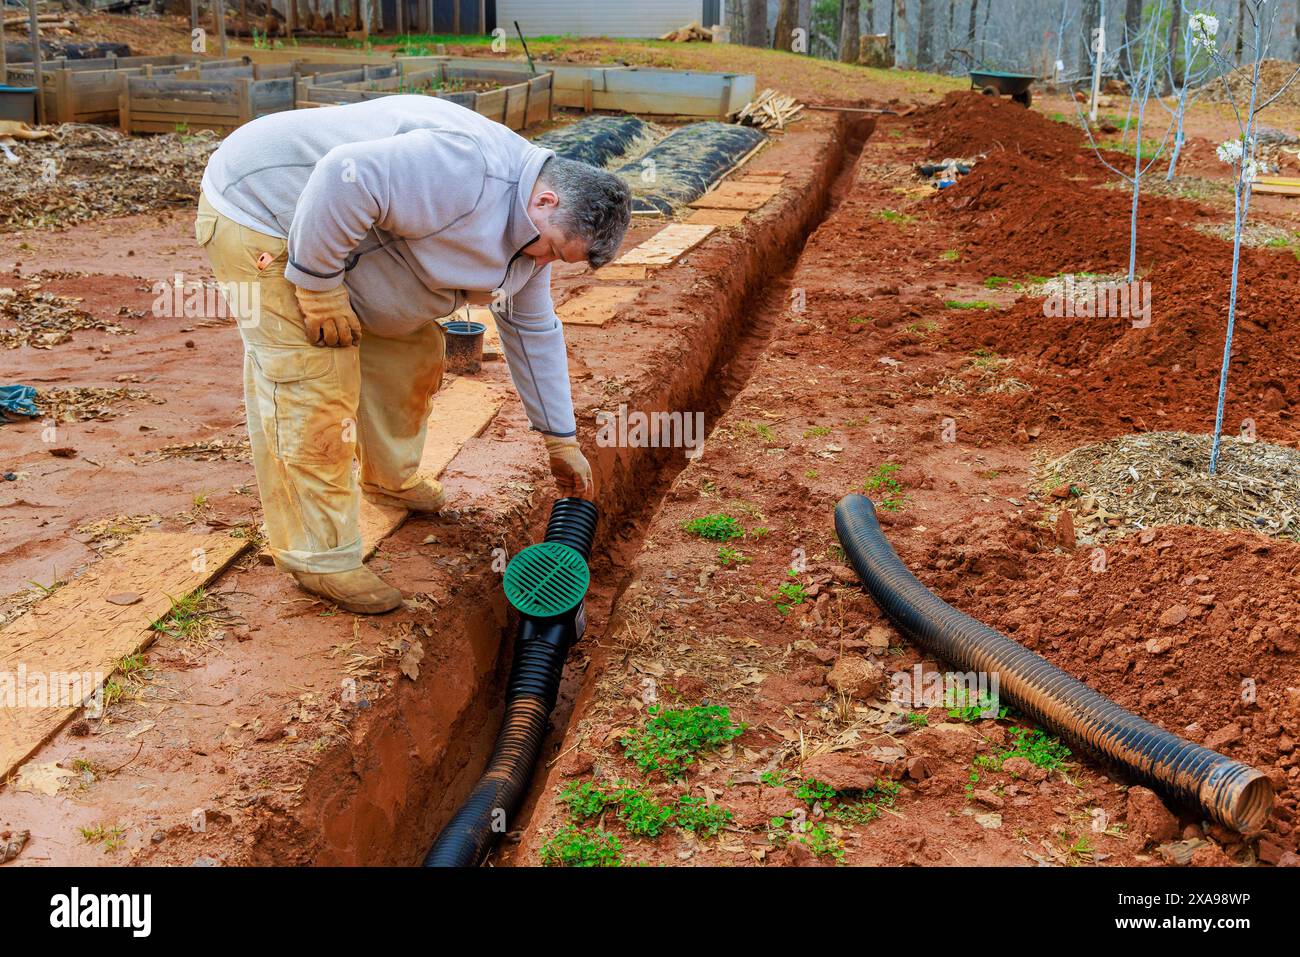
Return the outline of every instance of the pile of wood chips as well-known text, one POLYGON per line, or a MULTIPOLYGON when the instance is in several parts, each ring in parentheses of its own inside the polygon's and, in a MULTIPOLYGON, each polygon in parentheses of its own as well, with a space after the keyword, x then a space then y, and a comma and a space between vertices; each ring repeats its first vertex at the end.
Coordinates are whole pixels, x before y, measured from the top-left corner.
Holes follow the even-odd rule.
POLYGON ((1094 544, 1129 532, 1171 525, 1187 525, 1215 529, 1246 529, 1273 537, 1300 541, 1300 450, 1238 437, 1224 436, 1216 476, 1208 473, 1211 436, 1174 432, 1129 434, 1104 442, 1078 448, 1043 467, 1044 487, 1057 487, 1051 495, 1072 512, 1082 543, 1094 544))
POLYGON ((702 26, 699 21, 693 21, 685 25, 660 36, 660 40, 675 42, 693 42, 698 41, 711 42, 713 38, 712 30, 702 26))
POLYGON ((763 90, 756 98, 739 111, 737 115, 737 122, 764 130, 782 129, 796 117, 804 108, 794 97, 782 94, 772 88, 763 90))

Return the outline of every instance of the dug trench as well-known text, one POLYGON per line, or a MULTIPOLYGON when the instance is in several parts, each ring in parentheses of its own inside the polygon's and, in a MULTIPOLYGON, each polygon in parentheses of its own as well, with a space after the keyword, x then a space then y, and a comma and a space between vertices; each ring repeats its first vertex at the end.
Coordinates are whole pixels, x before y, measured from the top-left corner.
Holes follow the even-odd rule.
MULTIPOLYGON (((45 744, 33 760, 78 769, 80 786, 63 801, 9 787, 0 791, 0 827, 29 830, 28 863, 415 864, 481 772, 496 731, 513 629, 501 591, 499 557, 538 539, 552 498, 536 445, 498 362, 481 375, 506 397, 488 432, 464 445, 445 477, 450 512, 432 519, 412 519, 382 544, 371 565, 411 597, 405 609, 379 619, 354 618, 295 593, 284 577, 250 556, 209 587, 218 615, 215 636, 196 641, 164 635, 148 650, 140 687, 89 729, 78 721, 45 744)), ((638 299, 604 328, 567 328, 580 430, 596 470, 601 522, 593 569, 589 634, 601 634, 650 510, 685 460, 682 449, 597 447, 595 413, 621 406, 642 412, 696 410, 715 416, 739 385, 737 353, 753 356, 759 302, 795 257, 830 205, 837 177, 852 164, 872 124, 816 115, 770 144, 744 170, 784 170, 783 190, 738 226, 722 228, 677 262, 650 275, 638 299)), ((83 298, 90 313, 125 316, 126 340, 95 330, 77 332, 73 341, 86 349, 45 365, 47 381, 99 379, 119 372, 161 394, 164 408, 137 431, 132 410, 74 433, 79 456, 60 474, 29 458, 56 513, 33 514, 27 529, 13 529, 10 555, 37 563, 57 553, 67 567, 67 535, 112 499, 111 485, 133 489, 134 504, 154 506, 153 527, 255 527, 258 515, 247 466, 236 453, 200 467, 185 457, 154 459, 146 453, 166 437, 194 434, 194 420, 238 447, 237 352, 230 323, 206 322, 178 330, 150 324, 148 282, 124 296, 121 274, 40 274, 45 290, 83 298), (197 469, 230 489, 184 511, 197 469), (177 348, 205 358, 201 365, 177 368, 168 357, 177 348), (167 410, 168 399, 191 403, 186 410, 167 410), (103 473, 78 467, 89 458, 103 473)), ((559 302, 593 282, 584 266, 559 272, 559 302)), ((566 682, 568 693, 581 684, 581 645, 566 682)), ((625 245, 644 240, 658 227, 636 224, 625 245)), ((167 240, 183 240, 184 219, 167 221, 167 240)))
MULTIPOLYGON (((1187 227, 1209 215, 1191 202, 1147 199, 1139 226, 1141 271, 1172 292, 1149 329, 1116 320, 1051 324, 1040 298, 1014 288, 1067 269, 1115 272, 1127 261, 1127 196, 1104 188, 1101 170, 1070 128, 980 96, 956 96, 907 120, 886 120, 866 145, 844 198, 811 238, 792 273, 767 298, 757 327, 771 332, 744 386, 716 422, 703 456, 679 473, 646 530, 632 576, 600 638, 587 643, 591 663, 566 730, 535 782, 528 825, 500 862, 675 865, 968 864, 1236 865, 1296 863, 1300 712, 1296 635, 1300 544, 1247 531, 1170 526, 1117 535, 1102 569, 1062 521, 1060 489, 1043 486, 1045 460, 1087 442, 1155 428, 1204 433, 1212 420, 1229 247, 1187 227), (1261 769, 1277 794, 1263 831, 1243 836, 1128 781, 1010 711, 984 716, 978 701, 899 701, 950 669, 901 636, 862 590, 835 537, 832 506, 851 490, 874 497, 889 540, 926 586, 1152 722, 1261 769), (985 152, 972 176, 940 193, 910 185, 914 163, 985 152), (651 706, 677 714, 681 725, 652 724, 651 706)), ((1248 342, 1234 352, 1229 422, 1256 415, 1262 440, 1294 446, 1296 398, 1276 369, 1295 361, 1285 342, 1295 265, 1259 249, 1246 255, 1248 342)))

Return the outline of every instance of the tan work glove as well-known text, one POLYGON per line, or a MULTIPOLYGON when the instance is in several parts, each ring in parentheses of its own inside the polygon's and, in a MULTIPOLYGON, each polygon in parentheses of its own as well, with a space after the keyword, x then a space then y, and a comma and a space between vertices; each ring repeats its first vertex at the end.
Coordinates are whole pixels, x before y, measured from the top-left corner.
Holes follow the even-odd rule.
POLYGON ((550 461, 550 465, 558 490, 565 496, 573 496, 589 499, 593 498, 594 484, 590 465, 584 456, 575 437, 545 436, 545 442, 550 461))
POLYGON ((295 286, 296 297, 304 318, 307 337, 313 345, 334 347, 358 345, 361 337, 361 326, 358 318, 353 310, 345 287, 341 285, 328 291, 318 292, 295 286))

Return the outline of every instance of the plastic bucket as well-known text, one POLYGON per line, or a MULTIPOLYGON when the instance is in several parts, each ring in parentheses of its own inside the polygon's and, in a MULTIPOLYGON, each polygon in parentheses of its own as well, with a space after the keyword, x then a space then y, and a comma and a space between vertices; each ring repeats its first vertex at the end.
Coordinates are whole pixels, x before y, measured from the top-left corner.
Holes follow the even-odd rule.
POLYGON ((0 85, 0 120, 17 120, 33 126, 36 122, 36 87, 19 87, 4 85, 0 85))
POLYGON ((472 375, 480 372, 483 355, 484 336, 487 329, 486 325, 480 322, 469 320, 456 320, 443 323, 446 347, 446 369, 452 373, 463 375, 472 375))

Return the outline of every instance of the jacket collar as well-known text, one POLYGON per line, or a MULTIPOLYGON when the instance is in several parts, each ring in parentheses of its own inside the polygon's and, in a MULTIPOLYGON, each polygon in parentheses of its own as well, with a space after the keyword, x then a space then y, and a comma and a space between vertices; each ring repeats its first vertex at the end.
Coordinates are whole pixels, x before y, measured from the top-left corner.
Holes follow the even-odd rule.
POLYGON ((539 235, 539 231, 528 215, 527 207, 543 164, 555 155, 553 151, 541 148, 534 148, 525 160, 519 175, 515 202, 512 208, 508 227, 510 244, 516 251, 529 244, 539 235))

